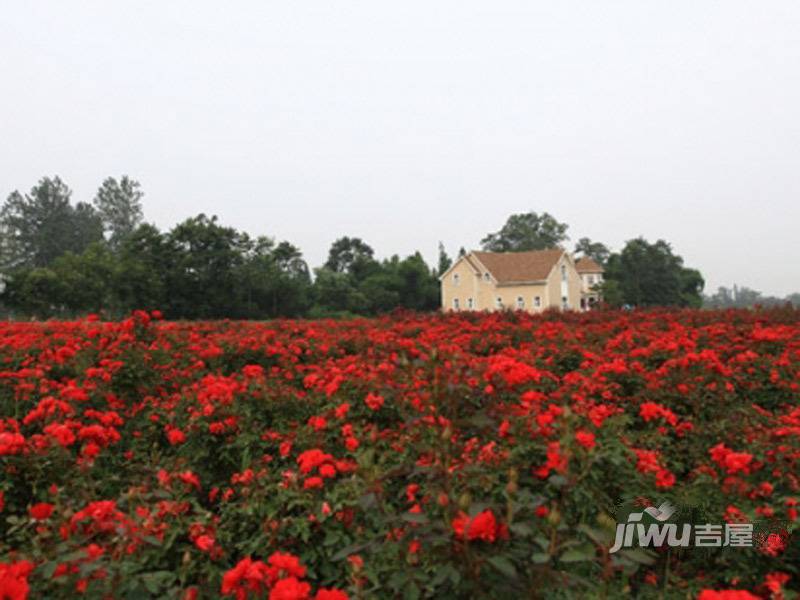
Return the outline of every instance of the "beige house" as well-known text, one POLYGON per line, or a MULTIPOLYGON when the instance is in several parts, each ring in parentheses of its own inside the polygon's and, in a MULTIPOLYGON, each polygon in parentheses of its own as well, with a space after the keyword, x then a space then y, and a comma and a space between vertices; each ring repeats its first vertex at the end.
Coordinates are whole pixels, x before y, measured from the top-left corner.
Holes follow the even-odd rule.
POLYGON ((600 301, 601 297, 599 290, 599 286, 603 280, 603 268, 599 264, 589 257, 581 257, 576 262, 576 267, 581 279, 581 309, 586 310, 590 309, 593 305, 600 301))
POLYGON ((536 251, 498 253, 473 251, 461 257, 440 277, 441 285, 442 308, 446 311, 471 310, 496 310, 511 309, 539 312, 552 307, 564 310, 586 310, 590 305, 589 296, 594 294, 594 303, 599 298, 585 283, 590 275, 597 277, 596 267, 602 277, 602 270, 595 262, 586 273, 585 281, 570 254, 561 248, 536 251))

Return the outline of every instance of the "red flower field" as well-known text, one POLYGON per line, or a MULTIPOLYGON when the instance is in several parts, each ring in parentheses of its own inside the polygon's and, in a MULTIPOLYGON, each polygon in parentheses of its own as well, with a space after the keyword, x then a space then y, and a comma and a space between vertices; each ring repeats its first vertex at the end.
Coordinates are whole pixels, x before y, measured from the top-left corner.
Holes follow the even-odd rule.
POLYGON ((120 324, 89 319, 74 322, 0 323, 0 598, 262 598, 281 599, 534 597, 791 598, 799 588, 800 553, 794 537, 800 492, 800 312, 786 311, 664 311, 543 315, 499 314, 397 315, 373 320, 167 323, 141 311, 120 324), (667 501, 688 510, 694 523, 753 523, 753 547, 628 547, 611 554, 621 506, 658 506, 667 501))

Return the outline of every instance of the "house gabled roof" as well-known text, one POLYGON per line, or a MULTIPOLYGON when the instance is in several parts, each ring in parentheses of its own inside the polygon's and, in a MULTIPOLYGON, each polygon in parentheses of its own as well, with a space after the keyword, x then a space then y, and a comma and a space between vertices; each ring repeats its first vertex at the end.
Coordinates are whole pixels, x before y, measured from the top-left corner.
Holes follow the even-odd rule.
POLYGON ((517 283, 526 283, 546 280, 555 265, 566 252, 560 248, 546 250, 519 252, 506 252, 500 253, 475 251, 471 253, 489 272, 499 285, 507 285, 517 283))
POLYGON ((599 265, 596 261, 588 257, 582 257, 576 261, 575 266, 578 273, 603 273, 604 271, 603 267, 599 265))

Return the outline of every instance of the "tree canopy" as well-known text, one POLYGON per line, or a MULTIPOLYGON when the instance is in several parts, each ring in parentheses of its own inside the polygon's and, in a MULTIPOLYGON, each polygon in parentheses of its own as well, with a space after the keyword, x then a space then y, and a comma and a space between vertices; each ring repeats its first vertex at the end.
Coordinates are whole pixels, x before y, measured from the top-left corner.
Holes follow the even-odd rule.
POLYGON ((701 306, 704 281, 699 271, 684 267, 682 257, 674 254, 669 243, 663 240, 650 243, 641 237, 627 242, 621 252, 609 255, 605 269, 605 282, 603 286, 603 294, 606 302, 613 305, 652 306, 686 306, 697 307, 701 306))
POLYGON ((119 181, 112 177, 105 179, 98 190, 93 202, 95 208, 109 237, 109 242, 112 247, 116 247, 143 222, 143 212, 141 202, 143 195, 140 184, 124 174, 119 181))
POLYGON ((556 247, 568 239, 566 232, 569 226, 560 222, 546 212, 540 215, 534 212, 511 215, 501 229, 497 232, 489 234, 481 240, 482 250, 496 252, 509 252, 539 250, 556 247))
POLYGON ((4 242, 0 248, 3 253, 0 263, 4 268, 25 267, 44 267, 67 252, 79 253, 85 250, 89 245, 102 239, 102 221, 91 205, 80 202, 73 206, 70 202, 72 192, 58 176, 52 178, 44 177, 26 195, 16 191, 11 193, 0 210, 0 227, 4 242))
POLYGON ((594 242, 586 237, 578 239, 574 250, 575 254, 584 257, 590 258, 600 265, 605 265, 610 255, 610 251, 606 245, 599 242, 594 242))

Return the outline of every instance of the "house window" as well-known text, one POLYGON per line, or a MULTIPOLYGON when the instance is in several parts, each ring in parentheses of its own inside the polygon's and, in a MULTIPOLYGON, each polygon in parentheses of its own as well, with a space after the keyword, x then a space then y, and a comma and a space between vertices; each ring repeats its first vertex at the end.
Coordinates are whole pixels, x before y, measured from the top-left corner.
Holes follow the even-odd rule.
POLYGON ((455 286, 458 286, 460 281, 460 277, 459 274, 454 274, 453 277, 453 282, 455 286))
POLYGON ((561 273, 562 281, 566 281, 567 279, 567 270, 566 265, 562 264, 561 267, 561 273))
POLYGON ((535 296, 533 300, 533 303, 534 307, 538 308, 541 307, 541 297, 539 296, 535 296))
POLYGON ((490 281, 491 279, 490 273, 489 272, 485 272, 484 275, 484 280, 486 281, 490 281))
POLYGON ((469 297, 467 301, 467 306, 470 310, 474 308, 474 305, 473 298, 469 297))
POLYGON ((455 310, 459 310, 460 307, 458 298, 454 298, 453 301, 453 309, 455 310))
POLYGON ((589 275, 588 274, 587 279, 589 285, 594 285, 595 281, 595 279, 594 275, 589 275))
POLYGON ((517 309, 524 309, 524 299, 522 296, 518 296, 517 299, 516 303, 517 309))
POLYGON ((565 295, 563 298, 562 296, 562 309, 568 309, 569 307, 568 299, 565 295))
POLYGON ((502 299, 501 297, 497 297, 496 300, 496 308, 501 309, 503 306, 502 299))

